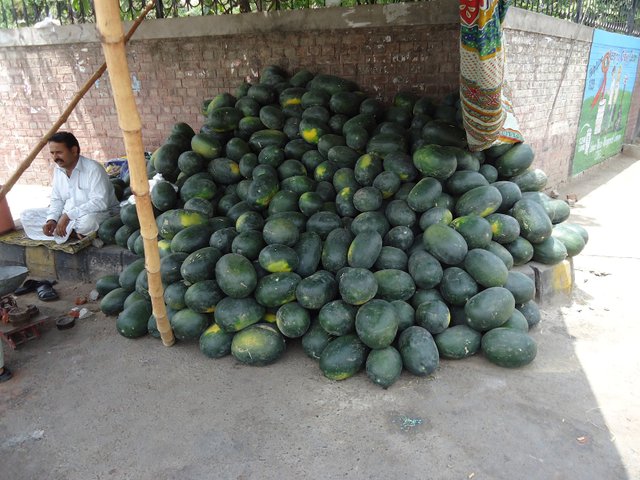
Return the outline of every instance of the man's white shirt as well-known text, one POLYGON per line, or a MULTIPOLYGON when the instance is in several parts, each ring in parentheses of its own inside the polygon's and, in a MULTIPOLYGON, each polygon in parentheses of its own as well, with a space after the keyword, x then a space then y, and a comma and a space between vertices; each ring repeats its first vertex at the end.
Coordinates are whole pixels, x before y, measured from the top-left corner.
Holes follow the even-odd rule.
POLYGON ((104 168, 94 160, 81 156, 72 172, 71 176, 67 177, 65 170, 56 164, 53 179, 53 185, 49 207, 47 211, 47 220, 58 220, 64 212, 71 221, 87 214, 105 212, 118 206, 118 201, 115 195, 114 189, 104 168))

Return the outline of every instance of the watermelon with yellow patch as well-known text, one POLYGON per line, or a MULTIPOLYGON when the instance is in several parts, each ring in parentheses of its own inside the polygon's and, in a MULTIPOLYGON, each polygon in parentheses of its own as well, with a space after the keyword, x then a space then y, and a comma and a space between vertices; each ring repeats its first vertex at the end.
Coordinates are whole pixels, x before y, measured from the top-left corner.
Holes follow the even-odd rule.
POLYGON ((367 348, 356 334, 347 334, 339 337, 333 340, 325 347, 320 356, 320 368, 325 376, 329 379, 339 381, 350 377, 357 373, 365 364, 367 355, 367 348))
POLYGON ((486 186, 481 186, 471 189, 458 198, 455 207, 458 216, 462 216, 474 214, 485 217, 497 211, 502 202, 502 196, 499 190, 495 187, 490 185, 486 186))
POLYGON ((280 93, 279 98, 279 102, 281 107, 288 107, 297 105, 301 105, 302 96, 308 91, 304 88, 300 87, 292 87, 284 90, 280 93))
POLYGON ((231 345, 234 334, 223 330, 216 324, 214 323, 200 336, 199 345, 201 352, 209 358, 220 358, 228 355, 231 351, 231 345))
POLYGON ((307 142, 313 144, 318 144, 319 138, 326 134, 331 133, 331 129, 324 123, 317 119, 313 118, 303 118, 300 122, 299 128, 299 132, 302 138, 307 142))
POLYGON ((208 216, 198 211, 181 209, 172 209, 163 213, 156 218, 156 221, 160 236, 164 239, 170 240, 180 231, 188 227, 204 224, 208 222, 209 218, 208 216))
POLYGON ((282 335, 271 324, 259 323, 246 328, 234 335, 231 346, 231 354, 239 361, 246 364, 256 366, 263 366, 274 362, 282 355, 285 349, 285 341, 282 335))
POLYGON ((295 250, 289 246, 282 244, 272 244, 264 247, 261 251, 258 258, 261 267, 270 273, 295 271, 297 269, 299 262, 299 257, 295 250))

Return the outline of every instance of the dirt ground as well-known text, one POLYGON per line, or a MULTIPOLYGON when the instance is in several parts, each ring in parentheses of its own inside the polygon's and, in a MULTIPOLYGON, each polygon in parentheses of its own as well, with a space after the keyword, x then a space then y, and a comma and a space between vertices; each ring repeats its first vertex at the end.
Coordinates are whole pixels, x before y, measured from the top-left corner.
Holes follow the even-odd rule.
MULTIPOLYGON (((169 349, 151 337, 130 341, 116 334, 115 320, 97 313, 63 332, 48 326, 40 337, 13 351, 5 349, 6 364, 16 373, 11 381, 0 385, 0 478, 13 480, 164 479, 512 479, 640 479, 640 351, 637 347, 640 330, 635 302, 639 261, 633 191, 640 183, 640 163, 624 154, 563 187, 561 194, 574 193, 579 197, 571 219, 587 227, 591 238, 586 250, 575 260, 575 287, 571 302, 543 306, 543 322, 531 332, 538 344, 538 357, 529 367, 512 370, 495 367, 480 356, 461 361, 443 361, 433 377, 419 378, 404 372, 400 380, 387 391, 372 384, 363 373, 339 383, 324 379, 316 363, 305 356, 297 342, 292 342, 281 361, 264 368, 243 366, 230 357, 212 361, 201 354, 196 344, 177 344, 169 349)), ((65 283, 55 286, 62 298, 52 303, 39 302, 33 294, 18 298, 21 303, 35 303, 53 316, 69 311, 76 297, 88 294, 93 285, 65 283)))

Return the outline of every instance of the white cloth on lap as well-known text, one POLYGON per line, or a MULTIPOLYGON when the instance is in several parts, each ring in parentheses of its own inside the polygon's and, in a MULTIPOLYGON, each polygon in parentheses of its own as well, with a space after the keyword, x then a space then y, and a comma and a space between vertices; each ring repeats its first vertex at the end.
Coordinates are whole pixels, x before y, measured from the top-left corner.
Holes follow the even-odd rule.
POLYGON ((74 229, 76 222, 75 220, 70 220, 66 232, 65 236, 59 236, 54 233, 54 237, 45 235, 43 231, 43 226, 46 222, 47 218, 47 208, 38 208, 36 209, 28 209, 23 211, 20 216, 21 223, 27 237, 33 240, 42 240, 49 241, 53 240, 60 244, 66 242, 74 229))
POLYGON ((43 226, 47 220, 47 208, 38 208, 36 209, 29 209, 25 210, 21 213, 20 220, 26 235, 31 239, 36 240, 44 240, 49 241, 54 240, 59 244, 66 242, 73 230, 82 235, 87 235, 98 230, 100 224, 112 215, 108 212, 102 212, 91 214, 87 214, 74 220, 70 220, 67 228, 65 236, 54 235, 53 237, 45 235, 42 230, 43 226))
POLYGON ((34 209, 27 209, 22 211, 20 215, 20 221, 27 237, 33 240, 52 240, 52 237, 46 236, 43 232, 43 227, 46 222, 47 214, 47 208, 36 208, 34 209))

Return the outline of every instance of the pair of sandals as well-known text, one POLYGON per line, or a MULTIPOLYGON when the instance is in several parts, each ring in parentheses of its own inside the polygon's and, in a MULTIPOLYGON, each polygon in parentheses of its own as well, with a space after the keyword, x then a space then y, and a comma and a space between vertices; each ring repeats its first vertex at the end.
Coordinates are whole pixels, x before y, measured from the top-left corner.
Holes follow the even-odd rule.
POLYGON ((58 282, 55 281, 41 280, 26 280, 23 285, 17 288, 14 292, 15 295, 23 295, 35 291, 39 299, 43 301, 53 301, 59 299, 58 293, 53 289, 53 285, 58 282))

